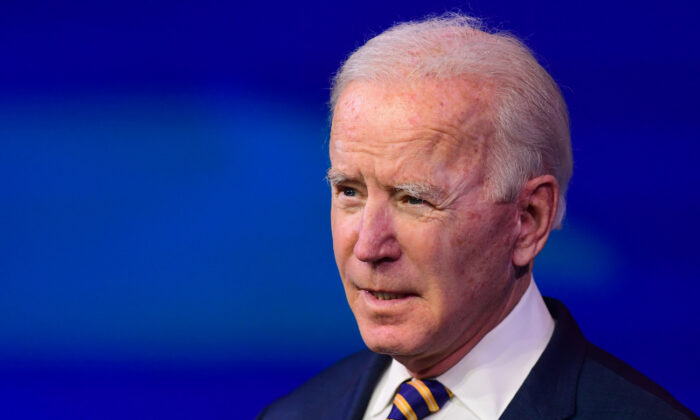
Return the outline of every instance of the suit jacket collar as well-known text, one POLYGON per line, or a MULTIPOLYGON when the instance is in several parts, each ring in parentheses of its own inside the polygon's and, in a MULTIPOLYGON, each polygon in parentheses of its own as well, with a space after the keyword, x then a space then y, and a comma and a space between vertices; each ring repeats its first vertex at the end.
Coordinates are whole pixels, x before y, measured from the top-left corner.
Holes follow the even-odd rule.
POLYGON ((547 306, 556 323, 555 329, 548 345, 502 416, 501 420, 513 420, 527 418, 535 418, 549 420, 557 420, 572 416, 576 410, 576 400, 578 377, 584 361, 587 342, 571 315, 563 304, 555 299, 545 298, 547 306))

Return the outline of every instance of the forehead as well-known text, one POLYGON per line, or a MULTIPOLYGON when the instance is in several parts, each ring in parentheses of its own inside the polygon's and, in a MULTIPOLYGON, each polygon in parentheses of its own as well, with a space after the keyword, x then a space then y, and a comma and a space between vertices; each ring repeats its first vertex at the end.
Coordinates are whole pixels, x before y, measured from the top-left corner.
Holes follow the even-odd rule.
POLYGON ((485 111, 488 107, 489 99, 492 94, 494 86, 493 82, 482 76, 465 77, 406 80, 386 81, 379 82, 359 80, 353 81, 348 84, 339 97, 334 112, 346 114, 361 111, 366 107, 399 109, 417 119, 429 116, 451 122, 465 122, 471 119, 478 113, 485 111))
POLYGON ((406 84, 356 81, 349 84, 340 96, 334 112, 330 145, 331 162, 334 167, 345 165, 348 159, 374 165, 373 169, 398 171, 405 166, 415 169, 456 169, 466 170, 482 164, 490 140, 494 133, 489 104, 490 86, 486 83, 467 80, 428 80, 406 84))

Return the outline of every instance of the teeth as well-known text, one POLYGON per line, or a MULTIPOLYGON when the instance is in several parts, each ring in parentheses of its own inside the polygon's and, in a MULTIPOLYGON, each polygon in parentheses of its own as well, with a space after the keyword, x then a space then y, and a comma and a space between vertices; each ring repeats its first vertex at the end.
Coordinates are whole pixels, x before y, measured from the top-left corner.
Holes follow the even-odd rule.
POLYGON ((399 294, 383 292, 371 292, 374 297, 380 300, 391 300, 401 298, 405 296, 404 294, 399 294))

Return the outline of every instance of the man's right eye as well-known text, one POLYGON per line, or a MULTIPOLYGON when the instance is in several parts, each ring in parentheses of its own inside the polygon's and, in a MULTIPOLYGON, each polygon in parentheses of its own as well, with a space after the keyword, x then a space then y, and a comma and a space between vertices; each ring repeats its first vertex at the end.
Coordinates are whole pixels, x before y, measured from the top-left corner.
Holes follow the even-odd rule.
POLYGON ((341 190, 342 194, 348 197, 355 197, 357 193, 357 192, 354 188, 346 187, 341 187, 341 190))

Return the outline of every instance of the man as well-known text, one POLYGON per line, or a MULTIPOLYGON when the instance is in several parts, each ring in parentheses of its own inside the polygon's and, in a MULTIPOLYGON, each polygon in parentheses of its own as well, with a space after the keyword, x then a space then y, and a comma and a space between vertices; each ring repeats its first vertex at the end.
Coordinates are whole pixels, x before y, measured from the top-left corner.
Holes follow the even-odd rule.
POLYGON ((545 303, 532 278, 533 263, 553 228, 559 226, 564 214, 565 191, 573 169, 566 108, 557 85, 520 42, 509 35, 484 33, 475 19, 458 14, 397 25, 367 42, 345 62, 335 78, 331 101, 333 116, 329 147, 331 167, 327 174, 332 188, 331 222, 335 257, 346 295, 368 349, 335 365, 288 396, 272 404, 259 417, 266 419, 420 419, 556 419, 697 418, 666 392, 622 362, 587 342, 563 305, 553 299, 545 303))

